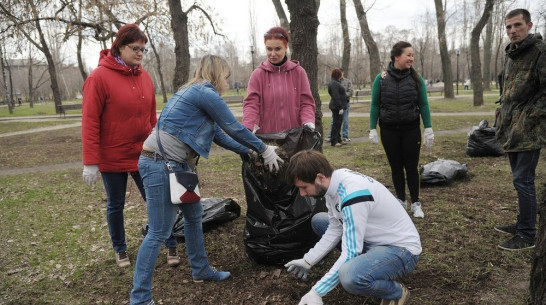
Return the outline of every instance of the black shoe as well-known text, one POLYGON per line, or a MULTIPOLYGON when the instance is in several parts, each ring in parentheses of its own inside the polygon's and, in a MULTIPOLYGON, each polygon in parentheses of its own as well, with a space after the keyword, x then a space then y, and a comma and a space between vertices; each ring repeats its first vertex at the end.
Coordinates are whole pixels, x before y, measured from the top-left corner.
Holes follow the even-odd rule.
POLYGON ((518 235, 515 235, 513 238, 497 246, 499 247, 499 248, 510 251, 516 251, 535 247, 534 241, 529 241, 524 239, 518 235))
POLYGON ((514 235, 517 233, 516 224, 510 224, 512 225, 496 226, 494 228, 495 230, 500 232, 514 235))

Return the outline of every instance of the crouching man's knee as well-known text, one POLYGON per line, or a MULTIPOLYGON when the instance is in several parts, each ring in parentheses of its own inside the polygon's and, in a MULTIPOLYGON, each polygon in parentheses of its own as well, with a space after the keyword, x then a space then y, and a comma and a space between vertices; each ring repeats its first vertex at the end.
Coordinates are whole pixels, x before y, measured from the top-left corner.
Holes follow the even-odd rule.
POLYGON ((365 274, 359 274, 355 269, 351 267, 351 264, 344 264, 339 270, 339 277, 340 283, 345 290, 349 293, 357 295, 374 295, 373 290, 373 279, 365 274))

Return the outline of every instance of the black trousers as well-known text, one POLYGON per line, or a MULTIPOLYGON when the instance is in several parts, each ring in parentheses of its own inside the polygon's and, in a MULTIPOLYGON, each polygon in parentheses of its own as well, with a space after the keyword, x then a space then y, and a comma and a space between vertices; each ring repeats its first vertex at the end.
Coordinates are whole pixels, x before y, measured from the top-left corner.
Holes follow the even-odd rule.
POLYGON ((380 128, 381 141, 387 156, 391 170, 392 178, 397 198, 405 202, 406 198, 405 185, 407 179, 407 183, 410 194, 411 203, 419 201, 420 177, 418 167, 421 143, 421 129, 418 127, 407 130, 391 130, 384 128, 380 128))
POLYGON ((335 110, 331 110, 332 112, 332 120, 331 141, 331 145, 333 146, 338 143, 342 143, 341 134, 341 129, 343 121, 343 115, 339 115, 339 109, 335 110))

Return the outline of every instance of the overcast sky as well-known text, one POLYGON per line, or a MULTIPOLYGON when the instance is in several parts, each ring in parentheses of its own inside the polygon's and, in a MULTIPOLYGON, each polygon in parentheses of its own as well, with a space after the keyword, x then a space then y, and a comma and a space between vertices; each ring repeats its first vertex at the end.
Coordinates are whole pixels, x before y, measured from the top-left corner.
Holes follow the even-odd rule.
MULTIPOLYGON (((242 56, 250 58, 249 23, 249 6, 254 6, 257 22, 258 43, 260 40, 260 36, 273 26, 277 25, 278 21, 277 15, 271 0, 203 0, 210 6, 214 8, 216 12, 222 19, 221 32, 238 46, 242 56)), ((401 29, 409 29, 424 16, 428 10, 435 19, 434 0, 376 0, 374 6, 367 14, 369 26, 372 32, 379 32, 391 25, 401 29)), ((341 31, 339 23, 339 0, 322 0, 318 14, 320 23, 318 31, 318 37, 319 43, 326 40, 333 31, 341 31)), ((541 0, 516 0, 510 8, 523 7, 529 9, 536 26, 538 17, 533 13, 538 2, 545 3, 541 0)), ((350 30, 355 31, 360 30, 352 0, 347 0, 347 16, 350 30)), ((98 49, 91 47, 84 55, 88 66, 95 67, 98 61, 98 49)), ((443 0, 448 2, 448 8, 463 2, 460 0, 443 0)), ((372 0, 361 0, 365 8, 372 3, 372 0)))

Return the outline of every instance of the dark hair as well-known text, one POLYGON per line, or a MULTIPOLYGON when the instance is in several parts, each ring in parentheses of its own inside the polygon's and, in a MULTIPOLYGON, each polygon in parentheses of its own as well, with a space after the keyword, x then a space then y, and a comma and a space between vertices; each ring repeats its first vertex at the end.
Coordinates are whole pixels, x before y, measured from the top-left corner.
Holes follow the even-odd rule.
POLYGON ((324 155, 318 151, 310 150, 304 150, 295 154, 290 158, 290 162, 286 169, 286 178, 288 182, 293 182, 296 178, 307 183, 314 183, 318 173, 320 173, 327 177, 331 177, 334 170, 324 155))
POLYGON ((284 28, 280 27, 271 27, 264 35, 264 43, 269 39, 279 39, 283 41, 286 48, 289 41, 289 35, 287 31, 284 28))
MULTIPOLYGON (((400 56, 403 54, 405 48, 412 47, 412 45, 408 42, 402 41, 398 41, 400 42, 395 43, 392 48, 390 53, 391 55, 391 60, 394 65, 395 57, 400 56)), ((417 85, 418 91, 421 83, 418 72, 412 67, 411 70, 411 74, 417 85)))
POLYGON ((125 45, 129 44, 136 41, 142 41, 147 44, 148 39, 143 31, 139 29, 138 25, 134 24, 126 24, 119 29, 116 35, 116 37, 111 47, 111 52, 113 56, 120 56, 120 48, 125 45))
POLYGON ((529 11, 525 9, 521 9, 521 8, 519 9, 515 9, 511 11, 506 15, 505 20, 513 18, 521 14, 523 18, 527 25, 530 21, 531 23, 531 16, 529 11))
POLYGON ((338 69, 339 68, 335 68, 331 70, 331 78, 333 78, 339 81, 342 75, 342 70, 338 69))

